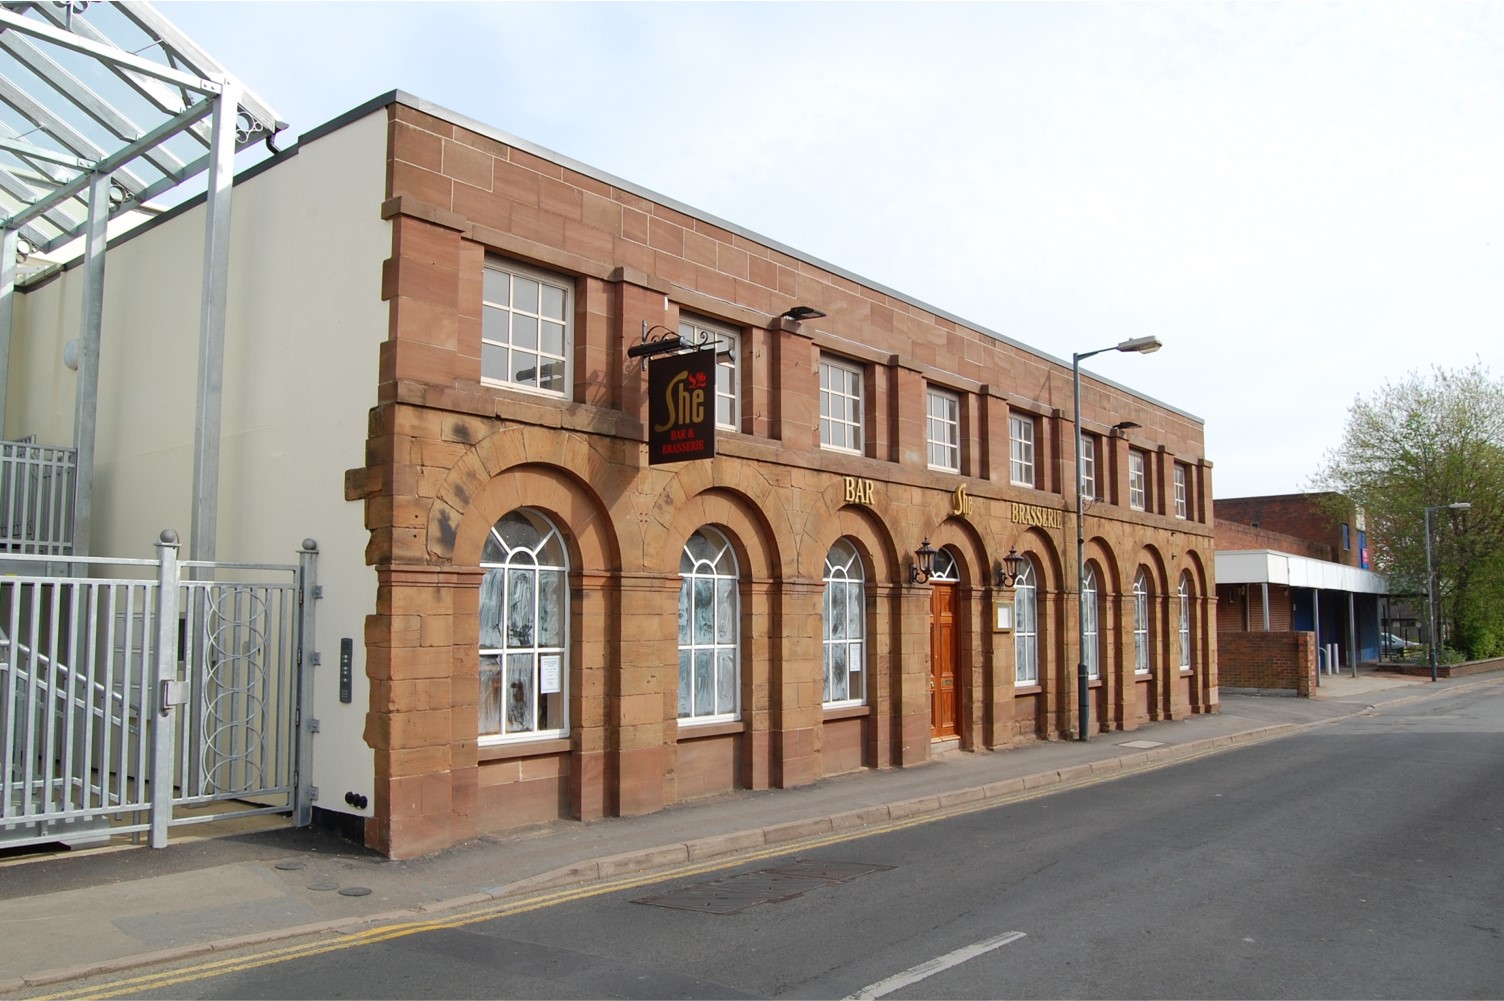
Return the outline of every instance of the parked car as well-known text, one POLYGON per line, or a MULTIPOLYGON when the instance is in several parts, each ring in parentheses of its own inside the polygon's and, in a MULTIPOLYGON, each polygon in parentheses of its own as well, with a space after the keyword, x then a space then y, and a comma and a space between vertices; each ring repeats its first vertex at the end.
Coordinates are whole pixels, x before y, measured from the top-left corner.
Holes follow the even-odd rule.
POLYGON ((1385 633, 1380 635, 1381 645, 1384 649, 1391 650, 1402 650, 1420 647, 1420 643, 1403 639, 1392 634, 1385 633))

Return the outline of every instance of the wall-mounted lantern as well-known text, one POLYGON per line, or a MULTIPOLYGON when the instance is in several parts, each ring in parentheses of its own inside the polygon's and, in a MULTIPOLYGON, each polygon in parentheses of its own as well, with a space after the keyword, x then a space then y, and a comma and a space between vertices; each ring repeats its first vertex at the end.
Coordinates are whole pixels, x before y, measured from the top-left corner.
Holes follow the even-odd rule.
POLYGON ((1017 553, 1016 548, 1010 548, 1010 552, 995 569, 995 586, 1000 589, 1011 588, 1022 573, 1024 558, 1017 553))
POLYGON ((927 583, 934 572, 934 558, 937 552, 929 543, 926 537, 915 552, 915 561, 910 568, 909 581, 911 585, 927 583))

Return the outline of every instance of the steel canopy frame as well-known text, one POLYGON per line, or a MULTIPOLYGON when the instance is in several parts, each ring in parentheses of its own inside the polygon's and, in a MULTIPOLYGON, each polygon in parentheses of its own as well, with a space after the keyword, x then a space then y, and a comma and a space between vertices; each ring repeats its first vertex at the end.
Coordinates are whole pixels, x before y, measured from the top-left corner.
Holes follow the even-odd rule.
POLYGON ((0 256, 0 433, 3 427, 11 334, 11 295, 29 278, 18 265, 34 254, 81 249, 85 263, 74 436, 79 458, 75 492, 74 554, 88 552, 101 327, 107 221, 207 171, 205 252, 201 299, 191 560, 213 560, 215 553, 224 326, 229 263, 229 227, 234 153, 262 140, 275 153, 274 139, 285 123, 148 3, 6 2, 0 8, 0 256))

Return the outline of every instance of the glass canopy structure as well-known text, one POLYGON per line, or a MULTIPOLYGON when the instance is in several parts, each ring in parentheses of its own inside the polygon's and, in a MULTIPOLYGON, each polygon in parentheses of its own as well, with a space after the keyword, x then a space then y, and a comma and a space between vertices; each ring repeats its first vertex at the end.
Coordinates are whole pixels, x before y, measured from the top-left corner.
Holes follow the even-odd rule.
MULTIPOLYGON (((36 256, 53 253, 81 259, 86 276, 82 317, 71 367, 77 366, 78 385, 75 418, 76 477, 66 552, 87 552, 98 383, 98 350, 103 311, 105 247, 114 229, 109 222, 149 212, 148 201, 206 174, 206 225, 199 352, 199 420, 196 436, 191 557, 213 559, 217 497, 220 398, 233 164, 235 152, 263 140, 275 154, 275 137, 286 124, 147 2, 8 2, 0 8, 0 421, 4 415, 10 356, 12 298, 18 284, 37 277, 36 256)), ((6 452, 0 479, 26 475, 19 452, 6 452)))

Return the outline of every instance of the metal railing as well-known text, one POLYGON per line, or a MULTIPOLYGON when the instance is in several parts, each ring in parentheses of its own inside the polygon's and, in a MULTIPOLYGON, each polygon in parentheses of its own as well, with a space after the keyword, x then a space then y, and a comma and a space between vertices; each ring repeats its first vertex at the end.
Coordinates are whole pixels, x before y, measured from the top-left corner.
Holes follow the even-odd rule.
POLYGON ((51 555, 70 555, 73 551, 73 510, 77 464, 77 450, 71 447, 47 446, 24 441, 0 441, 0 553, 51 555))
POLYGON ((11 572, 0 578, 0 846, 149 832, 154 848, 166 844, 168 827, 254 813, 292 813, 295 823, 307 823, 311 808, 308 737, 299 711, 311 676, 303 670, 304 651, 311 638, 316 548, 307 542, 297 565, 178 561, 176 539, 165 532, 155 560, 19 555, 9 557, 11 572))

